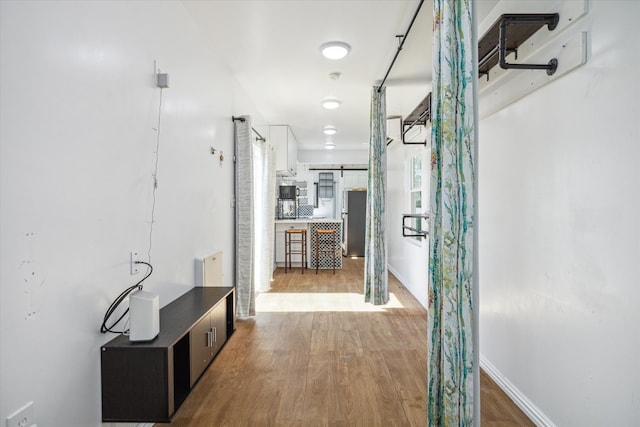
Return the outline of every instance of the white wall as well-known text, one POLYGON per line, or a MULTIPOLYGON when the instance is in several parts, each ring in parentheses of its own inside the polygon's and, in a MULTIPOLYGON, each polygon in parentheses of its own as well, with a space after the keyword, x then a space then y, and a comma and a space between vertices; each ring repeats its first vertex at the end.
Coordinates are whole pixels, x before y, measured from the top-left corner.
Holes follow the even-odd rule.
POLYGON ((386 230, 387 234, 388 268, 426 309, 428 302, 428 239, 418 240, 402 236, 402 214, 410 213, 410 194, 408 190, 408 171, 406 170, 407 160, 418 152, 422 154, 423 175, 422 200, 424 210, 428 209, 429 197, 429 150, 422 146, 415 146, 405 145, 397 141, 388 146, 387 153, 387 199, 386 203, 387 215, 386 230))
POLYGON ((312 165, 317 164, 368 164, 368 151, 366 148, 362 150, 310 150, 298 150, 298 162, 312 165))
POLYGON ((32 399, 35 403, 35 420, 42 426, 100 426, 100 346, 114 337, 100 334, 98 329, 107 306, 120 292, 142 276, 129 276, 128 252, 135 248, 146 254, 149 249, 152 179, 160 90, 154 87, 154 63, 170 76, 170 88, 164 90, 163 98, 154 229, 151 261, 156 269, 144 288, 159 293, 162 306, 188 290, 193 285, 193 259, 210 253, 215 249, 223 250, 225 280, 232 280, 232 128, 231 115, 251 113, 250 99, 243 95, 227 69, 216 62, 197 27, 179 2, 107 2, 1 1, 0 6, 0 29, 1 213, 0 218, 1 250, 0 419, 32 399), (211 145, 229 154, 222 164, 208 152, 211 145))
POLYGON ((589 30, 590 56, 586 65, 536 91, 480 123, 479 184, 480 263, 480 344, 483 357, 557 426, 637 426, 640 419, 640 323, 638 269, 640 254, 640 228, 637 214, 640 209, 640 131, 639 39, 636 20, 640 13, 640 2, 595 0, 591 12, 570 31, 589 30))

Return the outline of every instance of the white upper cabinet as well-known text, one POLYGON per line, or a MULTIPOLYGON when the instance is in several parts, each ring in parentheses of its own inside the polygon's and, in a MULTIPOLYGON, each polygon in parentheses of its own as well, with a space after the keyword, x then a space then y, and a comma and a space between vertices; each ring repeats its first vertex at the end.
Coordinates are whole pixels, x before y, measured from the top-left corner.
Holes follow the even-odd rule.
POLYGON ((297 142, 289 126, 285 125, 275 125, 269 127, 269 139, 275 148, 276 154, 276 173, 279 175, 284 175, 291 176, 296 174, 297 168, 297 142))

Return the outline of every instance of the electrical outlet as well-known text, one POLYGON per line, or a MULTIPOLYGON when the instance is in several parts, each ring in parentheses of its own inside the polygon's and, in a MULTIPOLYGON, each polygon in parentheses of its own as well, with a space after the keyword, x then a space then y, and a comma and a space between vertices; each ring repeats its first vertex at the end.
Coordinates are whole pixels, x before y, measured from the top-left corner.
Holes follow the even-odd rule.
POLYGON ((130 252, 130 275, 134 275, 139 273, 139 264, 135 264, 137 263, 135 262, 140 260, 139 256, 139 252, 140 251, 134 250, 130 252))
POLYGON ((21 408, 17 410, 6 418, 6 427, 29 427, 34 424, 33 409, 33 401, 29 402, 21 408))

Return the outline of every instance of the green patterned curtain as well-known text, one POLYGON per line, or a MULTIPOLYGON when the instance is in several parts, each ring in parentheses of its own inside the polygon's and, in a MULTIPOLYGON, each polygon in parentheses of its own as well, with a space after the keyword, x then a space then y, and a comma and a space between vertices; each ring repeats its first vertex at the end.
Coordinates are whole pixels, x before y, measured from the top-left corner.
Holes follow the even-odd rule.
POLYGON ((428 426, 472 426, 474 410, 474 368, 472 286, 474 273, 473 256, 474 198, 474 160, 475 128, 473 94, 473 61, 472 10, 471 0, 434 0, 434 27, 431 176, 428 337, 428 426))
POLYGON ((364 289, 365 301, 378 305, 386 304, 389 300, 385 222, 386 167, 386 107, 385 88, 373 87, 372 91, 370 121, 370 137, 367 196, 366 222, 365 258, 364 289))

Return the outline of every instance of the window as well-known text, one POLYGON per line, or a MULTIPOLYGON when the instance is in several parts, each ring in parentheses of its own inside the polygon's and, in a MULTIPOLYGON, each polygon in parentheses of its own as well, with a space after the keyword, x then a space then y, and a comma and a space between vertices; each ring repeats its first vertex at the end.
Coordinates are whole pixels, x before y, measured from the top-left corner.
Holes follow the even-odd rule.
MULTIPOLYGON (((410 206, 410 214, 419 214, 423 213, 422 204, 422 162, 421 153, 418 153, 409 159, 409 184, 410 206)), ((414 218, 411 225, 417 229, 422 229, 422 223, 423 219, 419 218, 414 218)), ((420 237, 414 237, 419 241, 423 239, 420 237)))

